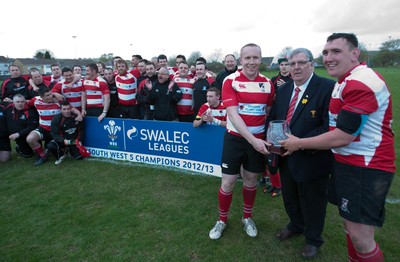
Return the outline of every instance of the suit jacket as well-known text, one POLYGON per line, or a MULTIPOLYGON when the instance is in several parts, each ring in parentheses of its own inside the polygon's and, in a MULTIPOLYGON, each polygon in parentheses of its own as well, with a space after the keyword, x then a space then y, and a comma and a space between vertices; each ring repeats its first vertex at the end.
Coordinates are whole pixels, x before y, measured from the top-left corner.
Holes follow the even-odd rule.
MULTIPOLYGON (((335 82, 326 78, 320 77, 314 73, 295 110, 289 126, 292 134, 300 138, 313 137, 328 131, 329 125, 329 118, 328 113, 330 98, 335 82)), ((331 171, 333 163, 333 153, 329 150, 300 150, 286 157, 291 175, 296 182, 301 182, 318 178, 324 176, 328 177, 331 171)), ((286 83, 279 88, 276 93, 275 101, 267 118, 267 124, 273 120, 285 120, 294 87, 293 80, 286 83)))

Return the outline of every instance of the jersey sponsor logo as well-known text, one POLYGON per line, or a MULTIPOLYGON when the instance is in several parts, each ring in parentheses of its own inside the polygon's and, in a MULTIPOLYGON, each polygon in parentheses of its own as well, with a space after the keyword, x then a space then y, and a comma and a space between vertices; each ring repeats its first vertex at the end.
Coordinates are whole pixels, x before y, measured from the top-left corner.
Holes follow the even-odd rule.
POLYGON ((228 164, 226 163, 222 163, 222 167, 224 168, 228 168, 228 164))
POLYGON ((70 128, 66 130, 65 129, 65 133, 69 134, 70 135, 74 134, 76 130, 75 126, 74 128, 70 128))
POLYGON ((260 115, 265 114, 265 105, 259 104, 241 104, 240 103, 238 112, 239 114, 252 115, 260 115))
POLYGON ((259 86, 262 92, 266 92, 265 87, 265 83, 259 83, 259 86))
POLYGON ((246 85, 242 83, 240 83, 239 86, 239 88, 246 88, 246 85))

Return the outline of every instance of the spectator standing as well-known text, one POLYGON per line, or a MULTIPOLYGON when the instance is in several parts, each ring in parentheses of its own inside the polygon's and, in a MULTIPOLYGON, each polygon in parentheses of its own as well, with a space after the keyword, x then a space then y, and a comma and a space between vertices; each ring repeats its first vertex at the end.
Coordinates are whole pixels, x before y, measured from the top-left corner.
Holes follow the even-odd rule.
POLYGON ((194 115, 198 115, 197 114, 200 108, 203 104, 207 102, 206 94, 208 89, 213 86, 217 88, 215 81, 212 80, 212 78, 207 78, 207 67, 205 63, 199 62, 196 65, 196 76, 197 78, 193 85, 193 89, 194 109, 194 115))
POLYGON ((154 104, 154 120, 174 121, 178 120, 177 109, 177 103, 182 99, 182 93, 178 86, 169 78, 170 74, 168 69, 164 67, 161 67, 158 73, 158 79, 152 86, 150 80, 146 80, 146 85, 148 89, 152 88, 149 92, 149 99, 150 103, 154 104))
POLYGON ((118 96, 114 73, 112 69, 113 68, 106 68, 104 72, 105 79, 107 83, 109 89, 110 95, 110 107, 108 111, 108 116, 114 118, 122 118, 121 110, 120 108, 118 96))
POLYGON ((221 90, 224 79, 229 75, 237 71, 238 67, 237 66, 237 62, 235 57, 233 54, 229 54, 225 56, 224 62, 225 68, 217 75, 216 80, 217 87, 221 90))
POLYGON ((139 106, 141 117, 141 119, 148 120, 153 120, 154 105, 150 103, 149 97, 151 88, 158 79, 158 77, 156 73, 156 68, 153 62, 148 62, 146 65, 146 75, 147 79, 146 79, 140 83, 139 88, 139 92, 137 98, 138 104, 139 102, 139 106), (151 83, 151 85, 145 85, 148 79, 151 83))
POLYGON ((280 70, 277 76, 271 78, 271 80, 276 88, 277 89, 285 83, 291 80, 292 80, 291 74, 290 73, 290 69, 288 59, 285 57, 278 59, 279 68, 280 70))

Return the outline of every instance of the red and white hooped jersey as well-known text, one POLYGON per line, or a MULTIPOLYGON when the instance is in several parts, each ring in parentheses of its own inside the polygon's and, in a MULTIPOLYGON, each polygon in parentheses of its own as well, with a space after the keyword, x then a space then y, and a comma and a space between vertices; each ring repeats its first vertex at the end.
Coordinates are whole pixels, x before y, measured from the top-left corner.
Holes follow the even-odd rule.
POLYGON ((360 133, 353 142, 346 146, 332 149, 336 160, 339 162, 351 165, 393 172, 395 171, 394 135, 392 129, 392 102, 391 95, 382 76, 378 74, 364 64, 361 64, 353 69, 340 81, 336 84, 330 101, 329 114, 330 130, 336 129, 337 116, 341 109, 357 113, 367 114, 368 118, 360 133))
MULTIPOLYGON (((201 119, 202 115, 206 112, 211 112, 211 115, 215 118, 221 121, 226 121, 226 110, 224 105, 222 104, 224 103, 219 103, 217 107, 214 107, 210 106, 209 102, 205 103, 200 107, 200 108, 196 117, 196 121, 197 120, 201 119)), ((207 124, 212 124, 208 122, 207 122, 207 124)))
POLYGON ((103 107, 104 105, 104 98, 103 96, 110 93, 109 90, 108 86, 106 82, 103 78, 99 77, 94 78, 96 79, 90 80, 84 80, 83 85, 83 91, 86 92, 86 107, 88 108, 99 107, 103 107))
POLYGON ((136 95, 137 93, 137 78, 133 75, 130 73, 128 73, 124 75, 116 75, 115 79, 117 90, 119 100, 119 104, 127 106, 136 105, 137 105, 136 95))
POLYGON ((194 79, 178 77, 174 79, 175 82, 181 90, 182 94, 182 98, 177 104, 177 114, 180 115, 189 115, 194 113, 193 106, 193 87, 194 79))
POLYGON ((59 82, 52 88, 52 92, 57 93, 63 95, 70 104, 71 106, 77 108, 75 109, 81 110, 81 99, 83 87, 83 84, 81 80, 80 80, 76 83, 70 88, 69 88, 65 85, 69 83, 67 83, 64 79, 59 82))
POLYGON ((51 122, 54 116, 60 114, 61 112, 61 108, 59 103, 57 102, 48 103, 44 102, 42 98, 39 96, 37 96, 28 101, 28 106, 32 107, 33 106, 35 107, 38 112, 39 116, 39 125, 46 130, 50 131, 51 127, 51 122))
MULTIPOLYGON (((270 79, 261 74, 258 75, 255 80, 250 80, 239 70, 225 78, 222 89, 223 104, 227 108, 231 106, 238 106, 238 115, 242 118, 248 129, 255 137, 265 139, 265 131, 266 109, 272 105, 274 97, 274 87, 270 79)), ((235 135, 240 136, 239 133, 227 116, 227 131, 235 135)))

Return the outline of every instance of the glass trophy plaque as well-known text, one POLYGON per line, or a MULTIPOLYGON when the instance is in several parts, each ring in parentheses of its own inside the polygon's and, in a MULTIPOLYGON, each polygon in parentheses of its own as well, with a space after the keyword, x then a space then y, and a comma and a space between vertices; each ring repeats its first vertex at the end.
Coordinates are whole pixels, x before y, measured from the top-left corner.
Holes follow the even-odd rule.
POLYGON ((271 144, 273 144, 272 145, 268 147, 268 152, 276 154, 283 155, 286 151, 279 143, 279 141, 287 139, 289 137, 285 134, 290 134, 290 131, 288 123, 284 120, 275 120, 270 122, 267 131, 267 142, 271 144))

